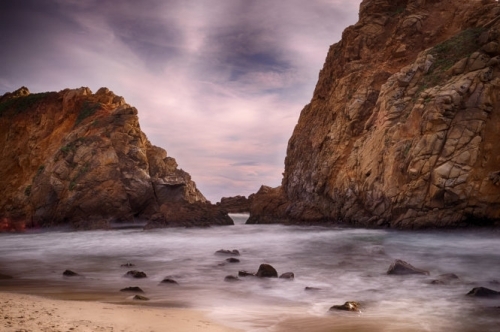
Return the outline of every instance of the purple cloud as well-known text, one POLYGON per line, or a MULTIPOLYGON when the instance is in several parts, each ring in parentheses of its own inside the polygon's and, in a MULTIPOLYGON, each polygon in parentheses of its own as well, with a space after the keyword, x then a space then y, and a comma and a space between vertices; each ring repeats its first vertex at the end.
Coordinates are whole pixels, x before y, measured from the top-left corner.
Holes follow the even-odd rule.
POLYGON ((338 41, 344 28, 356 21, 360 0, 291 0, 286 2, 275 0, 198 0, 100 1, 94 0, 8 1, 0 3, 0 95, 26 84, 33 92, 88 86, 94 91, 104 85, 125 98, 128 103, 138 108, 142 129, 153 143, 166 149, 168 154, 176 158, 181 168, 189 172, 202 192, 212 201, 218 201, 220 197, 254 192, 263 184, 275 186, 280 184, 287 142, 303 106, 309 102, 330 44, 338 41))

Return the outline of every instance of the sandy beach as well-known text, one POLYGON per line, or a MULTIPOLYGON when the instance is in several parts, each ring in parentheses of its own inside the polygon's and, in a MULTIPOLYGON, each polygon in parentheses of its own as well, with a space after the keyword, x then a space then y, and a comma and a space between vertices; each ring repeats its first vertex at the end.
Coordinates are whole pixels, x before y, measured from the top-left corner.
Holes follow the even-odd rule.
POLYGON ((223 326, 208 319, 203 312, 189 309, 144 307, 132 305, 121 305, 96 302, 71 301, 55 300, 36 296, 2 292, 0 296, 0 330, 4 332, 92 332, 100 331, 112 332, 144 332, 173 331, 180 332, 184 331, 229 332, 238 330, 223 326))

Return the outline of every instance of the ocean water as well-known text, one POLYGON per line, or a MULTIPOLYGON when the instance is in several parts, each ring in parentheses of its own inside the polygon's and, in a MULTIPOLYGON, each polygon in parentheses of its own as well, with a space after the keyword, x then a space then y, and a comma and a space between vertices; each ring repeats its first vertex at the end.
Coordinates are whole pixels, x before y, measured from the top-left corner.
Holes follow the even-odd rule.
POLYGON ((188 307, 206 311, 211 318, 227 325, 252 331, 500 331, 500 299, 484 299, 465 296, 474 287, 482 286, 500 291, 500 230, 405 231, 270 225, 245 225, 246 215, 232 215, 236 225, 205 228, 179 228, 148 230, 136 229, 76 232, 67 231, 0 234, 0 273, 14 276, 13 280, 0 280, 0 290, 12 290, 58 297, 71 294, 73 299, 85 299, 86 294, 93 294, 93 299, 122 303, 137 303, 129 293, 119 292, 122 287, 140 286, 150 300, 147 305, 188 307), (279 273, 294 272, 295 280, 246 277, 237 282, 227 282, 223 279, 229 275, 237 276, 240 269, 255 273, 261 263, 271 264, 279 273), (395 259, 401 259, 417 267, 430 271, 430 275, 395 276, 385 273, 395 259), (356 300, 361 304, 361 313, 329 311, 330 306, 356 300), (238 249, 240 263, 228 263, 225 256, 214 254, 219 249, 238 249), (432 280, 445 273, 455 273, 460 279, 444 285, 431 284, 432 280), (148 279, 131 279, 123 276, 131 269, 146 272, 148 279), (68 268, 86 278, 64 278, 61 273, 68 268), (175 279, 179 285, 159 285, 165 276, 175 279), (120 267, 127 262, 136 266, 131 268, 120 267), (315 291, 307 291, 304 287, 315 287, 315 291))

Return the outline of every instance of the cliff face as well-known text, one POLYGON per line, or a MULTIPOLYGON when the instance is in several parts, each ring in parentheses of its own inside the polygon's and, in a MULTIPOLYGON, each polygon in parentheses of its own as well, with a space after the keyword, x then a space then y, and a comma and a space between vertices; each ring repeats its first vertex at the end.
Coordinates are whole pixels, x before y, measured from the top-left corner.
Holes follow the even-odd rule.
POLYGON ((500 217, 500 76, 500 4, 494 1, 402 0, 366 0, 361 3, 358 23, 345 29, 341 41, 330 48, 311 102, 302 111, 297 125, 289 141, 282 187, 274 189, 274 195, 281 195, 280 207, 266 201, 254 207, 250 221, 258 222, 271 210, 278 208, 285 219, 312 221, 336 220, 358 225, 375 225, 407 228, 499 223, 500 217))
MULTIPOLYGON (((210 205, 196 187, 189 174, 178 168, 175 159, 168 157, 166 151, 151 144, 140 128, 136 109, 125 103, 124 99, 103 88, 93 95, 88 88, 38 94, 32 94, 24 87, 12 93, 8 93, 0 98, 0 185, 2 192, 0 199, 0 216, 5 224, 13 224, 22 227, 53 225, 69 223, 82 228, 105 227, 111 221, 154 220, 158 223, 168 224, 168 219, 164 213, 169 211, 162 205, 175 203, 179 205, 186 204, 210 205)), ((231 223, 229 217, 225 222, 231 223)))

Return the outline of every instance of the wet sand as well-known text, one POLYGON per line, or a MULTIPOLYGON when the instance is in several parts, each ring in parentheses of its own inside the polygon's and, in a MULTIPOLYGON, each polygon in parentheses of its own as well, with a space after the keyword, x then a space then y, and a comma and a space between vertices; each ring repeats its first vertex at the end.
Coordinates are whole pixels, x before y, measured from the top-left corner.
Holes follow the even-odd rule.
POLYGON ((186 331, 229 332, 238 330, 218 324, 207 318, 203 312, 190 309, 178 308, 161 308, 130 305, 122 305, 97 302, 67 301, 50 299, 31 295, 2 292, 0 296, 0 330, 6 332, 91 332, 98 331, 129 332, 186 331))

